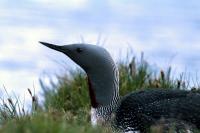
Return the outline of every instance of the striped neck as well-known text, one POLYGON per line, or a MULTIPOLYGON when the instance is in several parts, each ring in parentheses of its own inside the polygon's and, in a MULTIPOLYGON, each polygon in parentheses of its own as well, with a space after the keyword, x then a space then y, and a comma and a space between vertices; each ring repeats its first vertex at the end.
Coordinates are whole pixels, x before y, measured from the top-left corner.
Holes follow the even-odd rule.
POLYGON ((118 69, 114 63, 112 63, 112 64, 103 68, 101 66, 101 69, 96 69, 95 74, 86 73, 88 74, 88 78, 89 92, 91 103, 92 108, 91 111, 91 119, 92 125, 96 125, 99 121, 100 123, 103 122, 110 121, 112 116, 112 114, 117 106, 120 98, 119 95, 119 73, 118 69), (103 69, 103 73, 102 71, 103 69))

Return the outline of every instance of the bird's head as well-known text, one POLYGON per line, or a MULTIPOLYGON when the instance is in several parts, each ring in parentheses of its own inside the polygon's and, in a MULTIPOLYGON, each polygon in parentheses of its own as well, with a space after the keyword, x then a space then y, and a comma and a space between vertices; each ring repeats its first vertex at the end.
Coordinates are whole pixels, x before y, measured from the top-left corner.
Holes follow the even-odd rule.
POLYGON ((102 67, 107 64, 106 63, 107 61, 111 61, 112 63, 112 58, 111 58, 109 53, 103 48, 95 45, 87 44, 73 44, 60 46, 44 42, 39 42, 42 44, 50 48, 63 53, 69 57, 71 59, 83 69, 87 72, 93 71, 99 69, 97 68, 102 67))
POLYGON ((105 49, 99 46, 88 44, 73 44, 60 46, 48 43, 43 42, 39 42, 42 44, 50 48, 63 53, 69 57, 71 59, 83 69, 84 69, 88 76, 88 80, 89 90, 91 101, 91 105, 96 108, 100 106, 98 105, 106 105, 110 104, 115 94, 114 95, 114 90, 116 86, 118 80, 116 80, 118 77, 117 73, 114 72, 118 69, 116 69, 115 64, 110 55, 105 49))

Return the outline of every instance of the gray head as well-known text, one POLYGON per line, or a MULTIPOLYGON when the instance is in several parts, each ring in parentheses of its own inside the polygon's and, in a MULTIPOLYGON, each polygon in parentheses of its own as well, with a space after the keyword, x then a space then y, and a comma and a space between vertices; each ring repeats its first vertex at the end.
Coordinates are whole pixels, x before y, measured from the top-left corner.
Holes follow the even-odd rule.
POLYGON ((73 44, 61 46, 59 46, 52 44, 43 42, 39 42, 42 44, 50 48, 61 52, 68 56, 70 58, 83 69, 87 72, 89 72, 95 70, 95 72, 98 68, 99 67, 103 65, 103 64, 106 65, 105 63, 107 60, 111 61, 112 59, 109 53, 103 48, 95 45, 87 44, 73 44))
POLYGON ((84 69, 87 74, 89 79, 90 93, 91 102, 93 107, 96 107, 100 105, 109 105, 112 100, 114 95, 114 90, 115 88, 113 84, 117 81, 114 79, 119 77, 118 76, 114 71, 113 69, 116 69, 115 64, 110 55, 105 49, 99 46, 88 44, 74 44, 59 46, 56 45, 43 42, 39 42, 42 44, 50 48, 61 52, 68 56, 71 59, 83 69, 84 69))

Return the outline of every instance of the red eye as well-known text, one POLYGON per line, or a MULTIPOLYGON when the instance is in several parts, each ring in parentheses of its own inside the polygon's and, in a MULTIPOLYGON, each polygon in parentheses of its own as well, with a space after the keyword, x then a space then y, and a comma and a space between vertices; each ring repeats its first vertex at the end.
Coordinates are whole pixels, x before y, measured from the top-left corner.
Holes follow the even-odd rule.
POLYGON ((76 50, 79 54, 80 53, 83 51, 81 48, 77 48, 76 50))

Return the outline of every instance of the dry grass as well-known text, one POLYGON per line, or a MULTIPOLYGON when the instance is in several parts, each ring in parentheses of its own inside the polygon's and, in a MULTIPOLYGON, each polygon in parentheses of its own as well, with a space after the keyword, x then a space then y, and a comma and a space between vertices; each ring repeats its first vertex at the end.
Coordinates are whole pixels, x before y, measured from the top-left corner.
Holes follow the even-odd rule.
MULTIPOLYGON (((71 75, 65 73, 57 76, 58 82, 56 85, 52 80, 51 84, 51 88, 45 85, 42 79, 40 79, 40 84, 43 89, 44 103, 41 105, 38 104, 38 98, 34 95, 30 89, 27 90, 32 100, 32 108, 30 113, 26 112, 19 99, 14 99, 9 97, 8 99, 2 99, 2 104, 0 107, 0 125, 1 123, 0 132, 3 133, 9 133, 13 132, 18 133, 57 133, 55 132, 64 133, 73 133, 77 132, 84 133, 94 133, 92 132, 101 133, 108 133, 113 131, 108 127, 97 127, 95 128, 90 126, 90 117, 89 113, 90 107, 90 103, 88 93, 87 84, 85 80, 86 75, 81 71, 79 70, 75 71, 70 71, 71 75)), ((135 62, 136 58, 134 57, 130 63, 120 63, 118 67, 120 72, 120 95, 124 95, 132 91, 139 90, 139 89, 158 88, 168 89, 170 88, 183 89, 187 89, 186 83, 180 75, 180 79, 173 79, 171 76, 171 72, 172 68, 170 67, 166 70, 160 70, 160 74, 156 74, 151 70, 149 65, 142 54, 142 56, 139 62, 135 62)), ((160 125, 158 126, 152 126, 152 133, 161 133, 164 128, 160 125)), ((173 126, 170 130, 170 132, 174 132, 173 126)))

